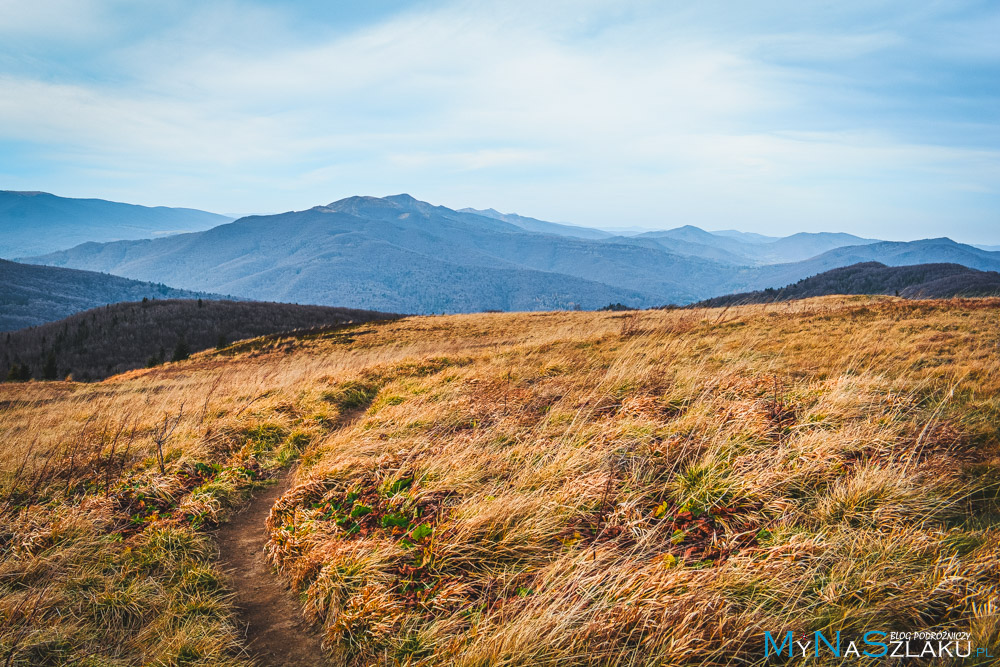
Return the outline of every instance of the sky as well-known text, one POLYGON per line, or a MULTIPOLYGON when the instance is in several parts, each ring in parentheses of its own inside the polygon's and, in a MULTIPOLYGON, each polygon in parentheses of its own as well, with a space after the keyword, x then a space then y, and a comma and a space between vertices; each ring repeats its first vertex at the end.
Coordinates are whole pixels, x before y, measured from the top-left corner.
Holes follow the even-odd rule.
POLYGON ((58 195, 199 208, 232 215, 299 210, 356 194, 383 195, 402 193, 454 208, 472 206, 597 227, 669 228, 686 224, 780 235, 803 231, 841 231, 894 240, 947 236, 966 243, 1000 243, 1000 2, 842 0, 837 2, 672 0, 507 0, 503 2, 368 0, 260 1, 0 0, 0 189, 48 191, 58 195))

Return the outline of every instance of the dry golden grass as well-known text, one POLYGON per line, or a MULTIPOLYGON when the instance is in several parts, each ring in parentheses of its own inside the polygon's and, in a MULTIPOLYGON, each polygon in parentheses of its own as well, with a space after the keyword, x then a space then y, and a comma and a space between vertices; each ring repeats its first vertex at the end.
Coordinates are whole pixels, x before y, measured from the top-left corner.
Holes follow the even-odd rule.
POLYGON ((238 632, 204 532, 255 485, 302 452, 297 484, 271 511, 269 556, 304 598, 304 612, 322 627, 332 665, 577 665, 753 664, 763 662, 763 631, 967 630, 978 645, 999 648, 1000 448, 1000 300, 910 302, 889 298, 827 298, 771 306, 629 313, 490 314, 406 319, 312 338, 259 341, 94 384, 40 383, 0 387, 0 629, 0 657, 14 664, 240 664, 238 632), (343 413, 364 414, 341 427, 343 413))

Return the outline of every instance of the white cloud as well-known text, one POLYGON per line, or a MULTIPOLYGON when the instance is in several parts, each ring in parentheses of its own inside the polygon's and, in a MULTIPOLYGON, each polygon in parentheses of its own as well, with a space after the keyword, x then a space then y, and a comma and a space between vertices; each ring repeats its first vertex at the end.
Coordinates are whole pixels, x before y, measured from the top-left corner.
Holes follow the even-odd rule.
MULTIPOLYGON (((591 224, 743 226, 778 231, 813 223, 832 228, 877 222, 905 234, 916 209, 928 226, 940 223, 943 210, 960 210, 981 228, 1000 179, 997 146, 950 147, 922 138, 886 114, 901 104, 895 92, 868 83, 864 65, 915 48, 908 23, 850 18, 876 9, 839 6, 828 10, 829 26, 817 25, 787 4, 755 5, 754 10, 706 3, 697 7, 649 1, 518 3, 459 2, 408 11, 359 28, 300 31, 290 10, 228 2, 163 12, 164 26, 130 35, 93 55, 89 70, 65 78, 0 71, 0 139, 48 147, 50 168, 77 187, 114 189, 135 202, 195 205, 222 210, 277 210, 323 203, 347 194, 407 191, 448 204, 487 206, 591 224)), ((79 37, 122 30, 99 21, 121 10, 116 2, 66 3, 67 25, 79 19, 79 37)), ((40 29, 39 13, 18 9, 7 30, 24 36, 40 29)), ((890 14, 907 6, 889 2, 890 14)))
POLYGON ((104 19, 102 8, 103 3, 90 0, 34 0, 27 2, 20 0, 0 0, 0 36, 9 39, 13 38, 28 39, 77 39, 94 38, 106 33, 108 24, 104 19))

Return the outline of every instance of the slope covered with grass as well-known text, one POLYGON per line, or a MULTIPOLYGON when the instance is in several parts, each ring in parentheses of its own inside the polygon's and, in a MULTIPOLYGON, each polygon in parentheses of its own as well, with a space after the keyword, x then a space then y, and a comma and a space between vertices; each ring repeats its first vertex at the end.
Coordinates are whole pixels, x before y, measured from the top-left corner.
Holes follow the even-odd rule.
POLYGON ((0 650, 21 665, 52 655, 92 664, 237 664, 241 642, 205 530, 220 521, 249 488, 301 455, 296 485, 277 502, 269 518, 270 556, 322 633, 333 665, 752 664, 763 662, 763 631, 968 630, 977 645, 998 646, 1000 391, 996 300, 930 301, 837 297, 773 306, 635 313, 497 314, 405 319, 311 337, 260 341, 230 356, 202 353, 183 363, 121 375, 96 385, 37 383, 2 388, 1 439, 0 650))

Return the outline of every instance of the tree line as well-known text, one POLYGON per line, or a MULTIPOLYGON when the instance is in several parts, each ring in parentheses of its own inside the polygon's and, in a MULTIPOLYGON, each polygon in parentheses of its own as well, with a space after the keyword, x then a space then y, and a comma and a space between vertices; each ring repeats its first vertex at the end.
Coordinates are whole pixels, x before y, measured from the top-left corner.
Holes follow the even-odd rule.
POLYGON ((395 315, 364 310, 279 303, 219 301, 196 299, 144 300, 140 302, 118 303, 78 313, 59 321, 3 334, 0 340, 0 377, 12 381, 71 379, 86 381, 96 380, 129 370, 183 360, 195 352, 215 347, 220 348, 238 340, 299 329, 340 326, 349 323, 391 318, 395 315))

